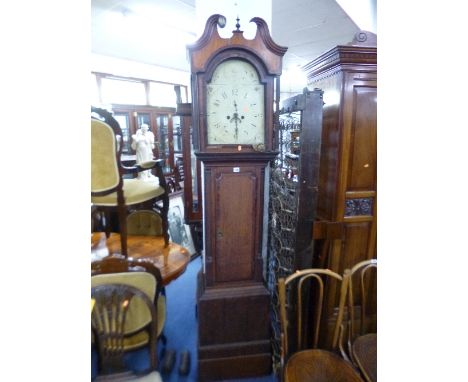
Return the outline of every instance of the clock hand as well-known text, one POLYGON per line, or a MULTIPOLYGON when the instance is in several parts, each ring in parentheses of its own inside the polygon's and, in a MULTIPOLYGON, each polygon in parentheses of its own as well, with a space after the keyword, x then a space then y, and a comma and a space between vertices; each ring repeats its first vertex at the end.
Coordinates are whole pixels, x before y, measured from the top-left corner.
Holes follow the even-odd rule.
POLYGON ((235 123, 235 139, 239 138, 238 137, 238 123, 241 123, 242 121, 240 117, 239 119, 239 115, 237 111, 237 104, 235 100, 234 101, 234 105, 235 111, 231 120, 230 121, 230 122, 234 121, 235 123))

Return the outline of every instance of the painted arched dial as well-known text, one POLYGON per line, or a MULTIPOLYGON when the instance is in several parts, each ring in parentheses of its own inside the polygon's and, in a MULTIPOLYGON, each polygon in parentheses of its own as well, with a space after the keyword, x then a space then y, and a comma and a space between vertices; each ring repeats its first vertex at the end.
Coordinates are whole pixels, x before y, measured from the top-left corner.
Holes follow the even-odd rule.
POLYGON ((264 105, 264 85, 260 82, 258 73, 252 64, 240 59, 230 59, 223 62, 216 67, 211 80, 207 85, 207 141, 208 145, 230 144, 249 145, 264 144, 265 136, 264 105))

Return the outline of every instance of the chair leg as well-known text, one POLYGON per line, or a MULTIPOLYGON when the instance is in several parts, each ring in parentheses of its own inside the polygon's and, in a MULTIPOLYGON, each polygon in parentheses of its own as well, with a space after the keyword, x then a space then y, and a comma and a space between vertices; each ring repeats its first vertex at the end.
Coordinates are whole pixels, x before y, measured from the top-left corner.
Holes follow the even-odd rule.
POLYGON ((176 351, 172 349, 167 349, 164 356, 163 360, 162 360, 160 369, 162 374, 169 374, 172 370, 174 366, 176 358, 176 351))
POLYGON ((117 192, 118 206, 119 224, 121 244, 121 254, 126 258, 128 258, 127 243, 127 224, 126 220, 127 214, 127 208, 124 201, 123 192, 117 192))
POLYGON ((162 225, 165 247, 167 247, 169 243, 168 222, 169 199, 169 198, 167 193, 165 193, 162 198, 162 207, 161 211, 162 225))
POLYGON ((179 370, 178 368, 179 375, 184 376, 188 375, 190 371, 190 352, 187 350, 185 350, 180 353, 180 357, 179 370))
POLYGON ((104 226, 106 238, 109 238, 111 229, 110 224, 111 219, 110 218, 110 211, 108 208, 104 208, 104 226))

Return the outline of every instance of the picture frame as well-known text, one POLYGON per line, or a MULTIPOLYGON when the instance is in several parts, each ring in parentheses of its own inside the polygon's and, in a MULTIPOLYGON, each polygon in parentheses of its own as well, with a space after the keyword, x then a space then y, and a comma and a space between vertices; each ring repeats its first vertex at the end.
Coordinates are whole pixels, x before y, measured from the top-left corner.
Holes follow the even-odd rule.
POLYGON ((195 255, 196 251, 189 225, 184 223, 184 215, 183 192, 177 192, 169 195, 169 208, 168 213, 169 235, 171 241, 187 249, 191 256, 195 255))

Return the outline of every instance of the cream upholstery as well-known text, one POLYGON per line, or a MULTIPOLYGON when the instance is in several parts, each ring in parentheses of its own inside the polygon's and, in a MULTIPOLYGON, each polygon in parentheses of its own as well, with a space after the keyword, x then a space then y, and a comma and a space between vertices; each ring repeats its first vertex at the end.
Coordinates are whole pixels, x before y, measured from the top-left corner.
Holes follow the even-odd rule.
MULTIPOLYGON (((123 179, 123 191, 126 205, 132 205, 144 202, 164 194, 165 190, 159 184, 157 180, 152 182, 137 180, 139 179, 123 179)), ((91 201, 93 204, 101 206, 117 206, 117 192, 103 196, 92 196, 91 201)))
MULTIPOLYGON (((134 334, 124 337, 124 348, 128 351, 136 349, 141 347, 148 343, 149 339, 149 334, 145 329, 134 334)), ((164 327, 166 316, 166 299, 164 295, 160 295, 158 299, 157 306, 158 311, 157 316, 157 321, 158 326, 157 335, 159 337, 164 327)))
MULTIPOLYGON (((113 273, 96 275, 91 277, 91 286, 94 287, 99 285, 112 284, 121 284, 133 286, 141 290, 153 301, 155 297, 156 289, 156 280, 154 276, 146 272, 126 272, 124 273, 113 273)), ((125 334, 129 334, 137 332, 146 326, 151 322, 151 315, 143 301, 136 297, 130 303, 125 324, 125 334)), ((160 321, 159 316, 159 311, 158 314, 158 321, 160 321)), ((165 306, 164 308, 164 316, 165 314, 165 306)), ((158 302, 158 309, 160 305, 158 302)))
POLYGON ((91 119, 91 188, 92 192, 99 192, 108 190, 114 188, 118 185, 120 178, 119 172, 116 160, 116 148, 113 129, 108 125, 100 120, 91 119))
POLYGON ((157 236, 162 234, 162 220, 160 216, 152 211, 143 210, 139 211, 135 211, 128 215, 127 220, 127 231, 129 235, 148 235, 157 236))

